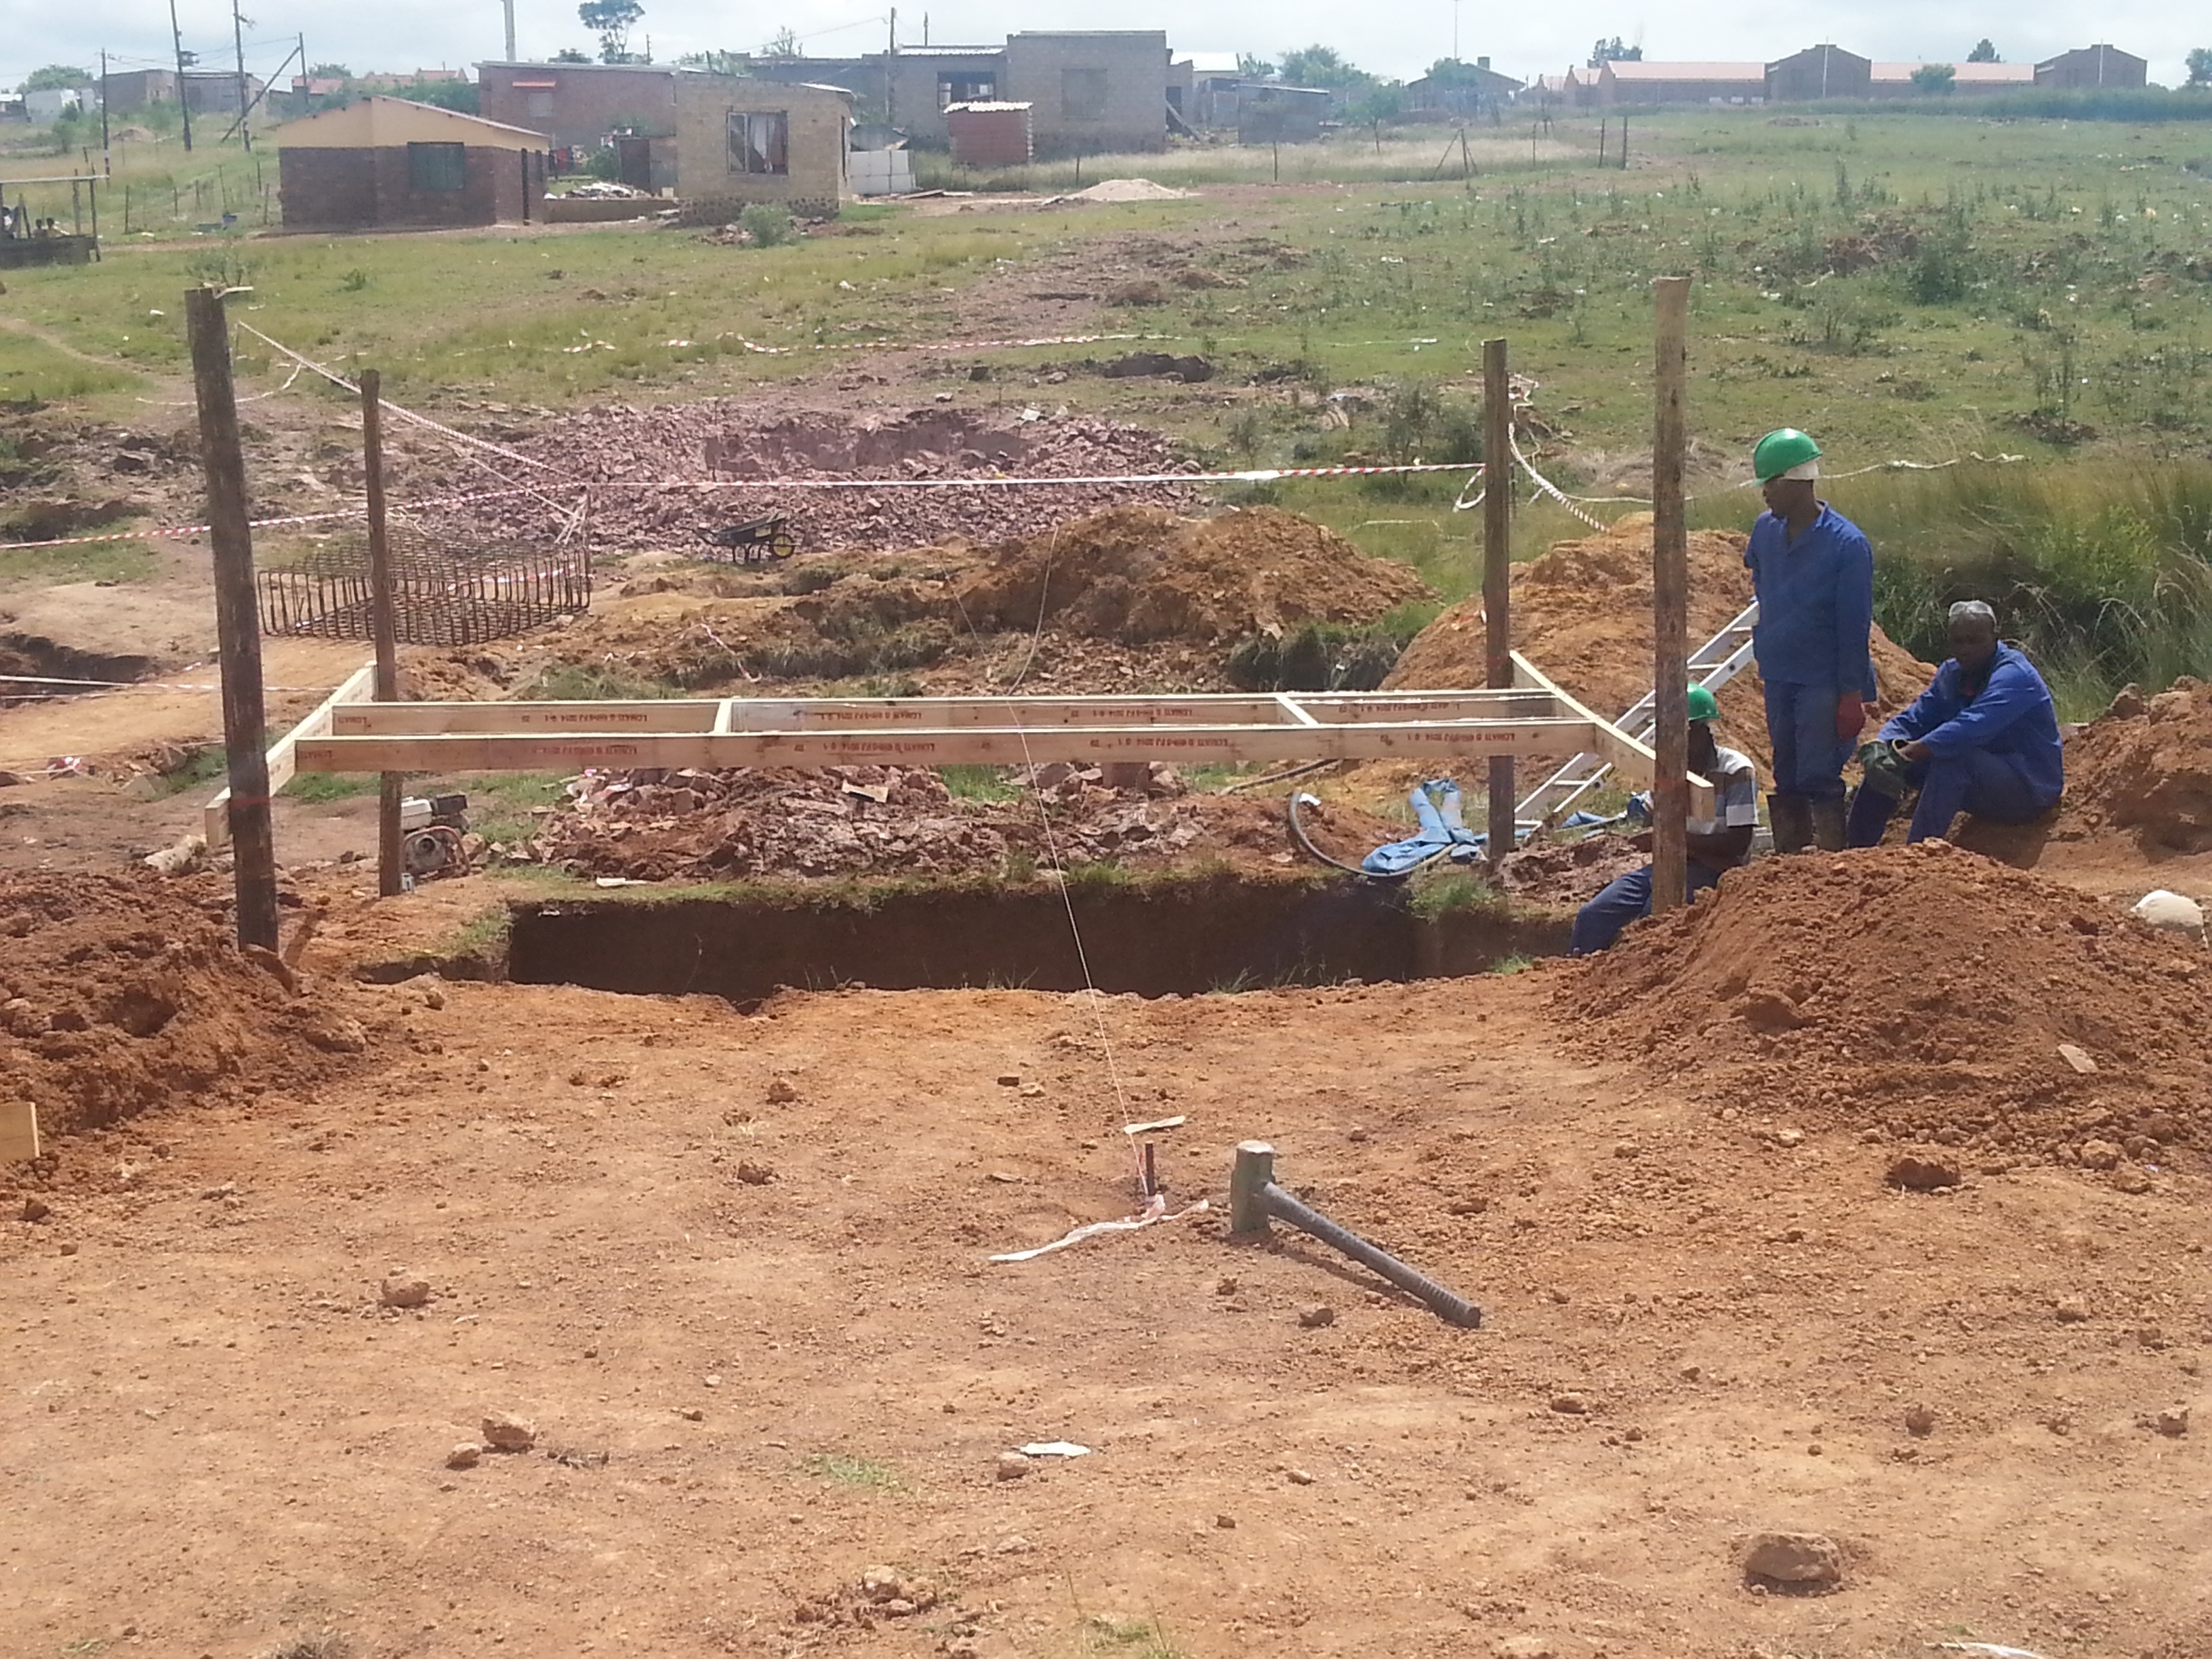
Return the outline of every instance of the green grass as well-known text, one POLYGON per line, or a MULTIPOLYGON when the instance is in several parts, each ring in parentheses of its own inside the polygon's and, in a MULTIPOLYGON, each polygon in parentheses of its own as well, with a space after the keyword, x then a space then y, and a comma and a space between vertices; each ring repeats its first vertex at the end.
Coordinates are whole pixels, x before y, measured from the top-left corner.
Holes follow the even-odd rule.
POLYGON ((470 828, 488 842, 514 843, 534 835, 538 821, 532 810, 552 805, 562 799, 566 781, 562 774, 525 772, 507 774, 473 775, 452 781, 451 787, 468 795, 470 828))
MULTIPOLYGON (((0 325, 0 403, 56 403, 119 392, 144 389, 144 378, 120 367, 84 361, 59 350, 46 342, 0 325)), ((18 272, 9 271, 7 277, 11 289, 19 279, 18 272)))
POLYGON ((938 768, 939 774, 954 799, 985 802, 999 802, 1017 799, 1021 792, 1017 785, 1007 778, 1002 768, 990 765, 957 765, 938 768))
POLYGON ((444 938, 431 954, 445 958, 495 958, 505 955, 514 920, 508 907, 501 903, 479 914, 444 938))
POLYGON ((1098 1614, 1085 1620, 1074 1647, 1079 1659, 1188 1659, 1188 1652, 1170 1639, 1163 1623, 1157 1619, 1128 1620, 1098 1614))
POLYGON ((807 1474, 836 1485, 879 1490, 895 1489, 902 1484, 896 1470, 891 1465, 874 1459, 837 1454, 813 1454, 804 1459, 801 1467, 807 1474))
POLYGON ((1409 903, 1415 916, 1432 921, 1449 913, 1503 911, 1510 908, 1510 900, 1486 879, 1471 871, 1449 866, 1419 872, 1407 879, 1409 903))
POLYGON ((1535 959, 1524 954, 1514 953, 1502 957, 1492 964, 1486 971, 1494 975, 1508 976, 1520 973, 1534 966, 1535 959))
POLYGON ((380 786, 376 775, 299 773, 279 792, 283 796, 312 804, 324 804, 376 793, 380 786))

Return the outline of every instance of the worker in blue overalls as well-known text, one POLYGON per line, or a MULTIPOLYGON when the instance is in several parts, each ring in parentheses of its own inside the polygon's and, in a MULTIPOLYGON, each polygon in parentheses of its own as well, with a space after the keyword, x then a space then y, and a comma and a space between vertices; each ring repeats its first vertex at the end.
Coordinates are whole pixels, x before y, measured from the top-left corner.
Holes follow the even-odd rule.
POLYGON ((2063 751, 2052 693, 2027 656, 2000 641, 1996 612, 1983 600, 1966 600, 1951 606, 1947 622, 1951 658, 1942 665, 1929 687, 1908 708, 1890 720, 1860 754, 1865 778, 1853 796, 1848 823, 1848 844, 1856 848, 1877 846, 1905 789, 1917 787, 1920 793, 1907 838, 1912 842, 1948 836, 1954 818, 1962 811, 2001 824, 2032 823, 2057 804, 2063 790, 2063 751))
POLYGON ((1841 849, 1845 843, 1845 790, 1842 774, 1865 724, 1865 702, 1877 694, 1869 642, 1873 618, 1872 549, 1863 532, 1816 495, 1820 450, 1810 436, 1792 428, 1769 433, 1753 449, 1753 467, 1768 509, 1754 524, 1746 556, 1759 607, 1753 647, 1765 688, 1766 719, 1773 757, 1773 789, 1767 800, 1775 848, 1781 853, 1841 849))

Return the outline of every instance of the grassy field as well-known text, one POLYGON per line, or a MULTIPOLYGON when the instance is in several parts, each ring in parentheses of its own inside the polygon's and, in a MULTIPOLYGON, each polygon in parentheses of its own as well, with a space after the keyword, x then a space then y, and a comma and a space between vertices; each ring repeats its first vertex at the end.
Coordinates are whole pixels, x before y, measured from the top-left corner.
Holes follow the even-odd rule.
MULTIPOLYGON (((1003 266, 1132 232, 1179 244, 1226 279, 1103 318, 1209 356, 1222 373, 1200 396, 1077 375, 1054 398, 1170 427, 1199 454, 1236 465, 1479 457, 1479 343, 1504 334, 1548 429, 1546 466, 1571 491, 1629 498, 1647 492, 1650 277, 1684 270, 1694 276, 1691 414, 1705 520, 1747 524, 1756 498, 1729 490, 1755 436, 1784 422, 1814 429, 1838 472, 1899 459, 1966 464, 1933 481, 1878 475, 1838 484, 1837 501, 1867 517, 1884 548, 1885 622, 1926 650, 1931 606, 1958 590, 1995 591, 2027 617, 2078 704, 2122 678, 2212 670, 2212 629, 2195 620, 2212 394, 2212 122, 2013 120, 1908 112, 1736 111, 1636 117, 1629 167, 1599 167, 1596 120, 1478 129, 1464 157, 1431 131, 1288 149, 1279 191, 1271 150, 1213 147, 1083 166, 1198 186, 1195 200, 1051 210, 858 208, 832 233, 771 249, 726 247, 687 232, 629 228, 340 238, 212 235, 116 246, 93 269, 11 273, 7 306, 76 356, 0 331, 0 397, 119 409, 184 364, 179 295, 188 283, 248 284, 245 319, 332 362, 379 365, 394 395, 428 406, 489 398, 526 408, 727 392, 818 371, 822 359, 750 354, 742 344, 957 338, 960 290, 1003 266)), ((1460 480, 1379 480, 1239 491, 1315 514, 1371 550, 1410 561, 1449 599, 1468 591, 1477 565, 1477 516, 1451 510, 1460 480)), ((1516 533, 1525 553, 1577 528, 1548 504, 1523 511, 1516 533)), ((1011 382, 1066 351, 978 352, 1011 382)), ((1059 191, 1076 183, 1073 161, 996 181, 1059 191)), ((276 365, 247 339, 240 372, 266 386, 276 365)), ((130 147, 145 179, 174 145, 130 147)))

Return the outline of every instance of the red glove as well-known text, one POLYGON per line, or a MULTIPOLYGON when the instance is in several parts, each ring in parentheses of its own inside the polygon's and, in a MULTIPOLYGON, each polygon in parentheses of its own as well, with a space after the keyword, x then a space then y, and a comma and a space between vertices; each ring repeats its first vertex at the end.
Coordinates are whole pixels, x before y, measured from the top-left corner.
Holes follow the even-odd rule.
POLYGON ((1844 742, 1855 741, 1863 730, 1865 724, 1864 700, 1861 694, 1855 691, 1846 691, 1838 697, 1836 713, 1836 731, 1838 740, 1844 742))

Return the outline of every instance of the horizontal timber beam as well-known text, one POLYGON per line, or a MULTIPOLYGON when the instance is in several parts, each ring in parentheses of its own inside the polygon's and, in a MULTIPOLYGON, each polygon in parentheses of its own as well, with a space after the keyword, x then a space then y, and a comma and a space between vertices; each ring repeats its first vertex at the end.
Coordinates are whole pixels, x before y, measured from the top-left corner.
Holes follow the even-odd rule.
MULTIPOLYGON (((1510 654, 1517 684, 1550 696, 1563 712, 1572 712, 1589 721, 1596 738, 1591 750, 1612 763, 1619 774, 1644 789, 1653 787, 1657 757, 1650 747, 1607 720, 1596 716, 1548 679, 1518 652, 1510 654)), ((1710 819, 1713 813, 1713 791, 1709 781, 1693 773, 1689 775, 1692 816, 1710 819)))

